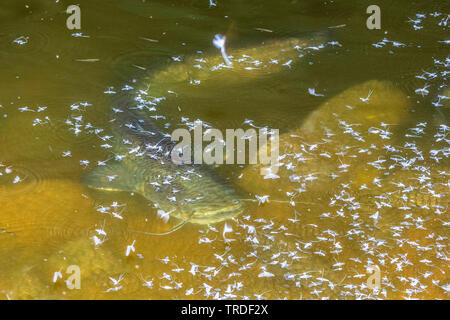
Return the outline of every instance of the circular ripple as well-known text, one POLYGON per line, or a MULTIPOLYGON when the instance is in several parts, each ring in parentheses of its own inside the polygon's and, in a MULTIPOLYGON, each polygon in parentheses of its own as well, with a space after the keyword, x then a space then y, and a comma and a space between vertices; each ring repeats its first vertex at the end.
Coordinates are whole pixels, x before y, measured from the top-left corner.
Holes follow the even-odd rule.
MULTIPOLYGON (((80 128, 76 125, 67 124, 66 121, 56 120, 51 123, 49 127, 50 133, 49 131, 48 137, 50 141, 54 141, 59 144, 62 142, 66 144, 67 143, 69 147, 72 145, 86 145, 94 142, 99 140, 94 132, 95 128, 86 128, 86 124, 80 124, 80 128)), ((76 122, 72 120, 73 124, 76 122)))
POLYGON ((0 194, 2 205, 2 213, 0 220, 2 227, 15 234, 17 243, 28 246, 41 245, 60 246, 64 241, 82 236, 92 236, 103 218, 91 213, 91 200, 83 196, 83 189, 79 184, 73 183, 68 180, 59 180, 49 179, 44 184, 40 179, 33 188, 18 190, 22 192, 0 194))
POLYGON ((3 163, 4 167, 0 167, 0 173, 3 173, 0 177, 0 198, 7 198, 16 195, 31 192, 38 185, 43 183, 44 179, 41 173, 19 164, 7 165, 3 163))
POLYGON ((0 52, 1 53, 5 53, 9 55, 17 55, 34 53, 38 52, 43 51, 48 47, 50 40, 49 34, 51 30, 46 31, 43 27, 35 28, 33 30, 17 28, 17 26, 4 29, 0 32, 0 39, 6 44, 0 52))
POLYGON ((145 75, 156 68, 159 62, 168 63, 170 58, 170 52, 166 50, 156 43, 155 42, 153 47, 141 48, 137 48, 134 50, 122 53, 113 58, 111 62, 113 72, 120 80, 125 81, 130 79, 130 75, 134 75, 139 78, 145 75))

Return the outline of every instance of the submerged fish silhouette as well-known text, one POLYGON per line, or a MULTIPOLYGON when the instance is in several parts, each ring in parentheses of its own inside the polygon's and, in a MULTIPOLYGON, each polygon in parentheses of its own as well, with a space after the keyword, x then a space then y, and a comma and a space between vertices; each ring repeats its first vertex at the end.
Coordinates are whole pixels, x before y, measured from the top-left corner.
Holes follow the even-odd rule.
POLYGON ((114 152, 127 155, 121 160, 108 165, 98 167, 88 174, 84 180, 85 184, 92 188, 109 191, 121 191, 136 192, 154 203, 162 217, 168 214, 174 217, 194 223, 204 224, 218 222, 229 218, 242 212, 243 208, 236 191, 222 180, 212 168, 204 165, 179 165, 172 162, 170 153, 175 144, 171 141, 170 137, 162 132, 150 121, 143 121, 131 109, 117 114, 113 123, 113 131, 116 136, 120 136, 121 140, 114 145, 114 152))
MULTIPOLYGON (((111 122, 115 140, 113 147, 114 153, 123 155, 110 164, 96 168, 84 178, 85 184, 92 188, 103 190, 136 192, 155 204, 160 215, 165 218, 172 216, 193 223, 205 224, 219 222, 240 214, 244 209, 236 190, 224 182, 212 168, 205 165, 186 164, 182 165, 176 164, 170 159, 170 153, 175 144, 171 141, 170 136, 159 130, 144 111, 137 110, 134 100, 130 98, 120 108, 120 112, 116 109, 111 122)), ((264 74, 285 69, 276 60, 290 59, 298 55, 299 46, 317 45, 324 40, 324 34, 317 34, 306 39, 289 39, 272 42, 258 47, 231 51, 233 63, 231 76, 239 80, 239 75, 233 72, 248 71, 250 56, 253 61, 263 61, 259 68, 264 74), (237 58, 246 57, 242 60, 237 58)), ((150 80, 152 96, 159 96, 162 92, 167 93, 168 87, 175 85, 181 80, 185 80, 192 76, 206 79, 217 74, 209 66, 201 69, 194 66, 196 60, 194 56, 183 63, 178 63, 164 71, 149 75, 142 83, 142 88, 148 89, 150 80)), ((218 65, 221 69, 223 62, 222 54, 203 58, 206 66, 218 65)), ((226 75, 222 72, 218 77, 226 75)), ((254 76, 262 73, 257 72, 254 76)))

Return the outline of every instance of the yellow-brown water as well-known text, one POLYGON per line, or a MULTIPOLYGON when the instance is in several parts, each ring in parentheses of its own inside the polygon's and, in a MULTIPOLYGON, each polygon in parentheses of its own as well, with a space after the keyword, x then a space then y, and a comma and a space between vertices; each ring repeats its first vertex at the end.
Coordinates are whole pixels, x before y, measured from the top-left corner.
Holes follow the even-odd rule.
POLYGON ((93 298, 101 299, 280 298, 348 299, 363 298, 448 298, 448 114, 448 60, 448 14, 443 5, 403 6, 381 2, 382 30, 367 30, 365 9, 372 3, 297 1, 235 1, 209 6, 209 1, 81 1, 81 30, 66 29, 68 1, 2 1, 0 8, 0 290, 0 299, 93 298), (181 122, 181 117, 204 120, 217 129, 267 127, 280 128, 280 152, 285 156, 279 179, 264 179, 256 166, 225 166, 217 169, 227 182, 252 199, 266 195, 270 201, 252 204, 238 219, 208 226, 190 224, 166 236, 147 236, 129 231, 167 232, 177 222, 160 220, 149 202, 135 194, 94 192, 80 183, 82 176, 113 156, 92 128, 108 128, 108 113, 115 101, 111 91, 120 92, 125 85, 139 86, 139 80, 147 74, 167 69, 178 58, 201 52, 217 54, 211 43, 215 33, 227 34, 227 46, 246 48, 268 40, 296 37, 321 30, 331 30, 329 42, 324 49, 307 51, 282 72, 247 81, 217 81, 198 86, 181 85, 157 109, 173 129, 181 122), (80 266, 82 288, 70 290, 63 281, 71 276, 65 272, 70 265, 80 266), (367 288, 370 265, 378 265, 382 279, 379 291, 367 288), (311 88, 324 96, 314 96, 307 91, 311 88), (375 90, 367 102, 363 101, 371 90, 375 90))

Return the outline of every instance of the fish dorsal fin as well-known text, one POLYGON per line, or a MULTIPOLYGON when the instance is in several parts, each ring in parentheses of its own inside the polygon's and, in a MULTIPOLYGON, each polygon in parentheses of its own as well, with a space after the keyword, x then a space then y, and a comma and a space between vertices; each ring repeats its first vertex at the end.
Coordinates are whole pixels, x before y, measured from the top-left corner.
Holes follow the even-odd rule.
POLYGON ((114 163, 104 166, 100 166, 96 168, 86 175, 83 179, 83 183, 89 187, 95 189, 109 191, 126 191, 131 192, 136 191, 138 184, 137 182, 138 178, 134 175, 129 172, 125 166, 120 163, 114 163))

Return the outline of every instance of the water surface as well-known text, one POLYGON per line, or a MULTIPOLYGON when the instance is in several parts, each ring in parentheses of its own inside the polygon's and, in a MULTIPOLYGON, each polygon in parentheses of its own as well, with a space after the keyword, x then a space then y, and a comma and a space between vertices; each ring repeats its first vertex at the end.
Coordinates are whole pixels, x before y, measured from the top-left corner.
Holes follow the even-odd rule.
POLYGON ((433 298, 448 299, 448 206, 449 146, 448 133, 449 15, 443 3, 403 4, 379 1, 382 14, 382 30, 366 29, 366 8, 372 2, 332 1, 215 1, 215 7, 208 1, 80 1, 82 30, 66 29, 68 1, 2 1, 0 7, 0 297, 4 299, 225 299, 318 299, 433 298), (306 50, 280 72, 249 80, 212 81, 196 86, 184 82, 171 88, 154 114, 166 117, 155 122, 169 130, 198 119, 218 129, 264 127, 280 129, 282 164, 279 179, 265 179, 252 166, 233 165, 216 168, 225 181, 253 201, 239 218, 208 226, 189 224, 166 236, 150 236, 129 231, 134 230, 161 233, 169 231, 178 221, 159 219, 153 205, 137 194, 93 192, 80 182, 95 167, 113 157, 103 138, 108 131, 109 112, 125 88, 136 94, 145 75, 160 72, 200 51, 206 56, 219 53, 211 42, 216 33, 227 35, 227 48, 242 48, 289 37, 302 37, 325 30, 329 37, 320 50, 306 50), (69 290, 64 282, 69 265, 79 265, 81 272, 81 289, 69 290), (350 112, 344 105, 363 106, 371 88, 377 88, 367 103, 379 102, 377 112, 350 112), (380 271, 381 286, 376 291, 367 286, 370 267, 376 265, 380 271))

